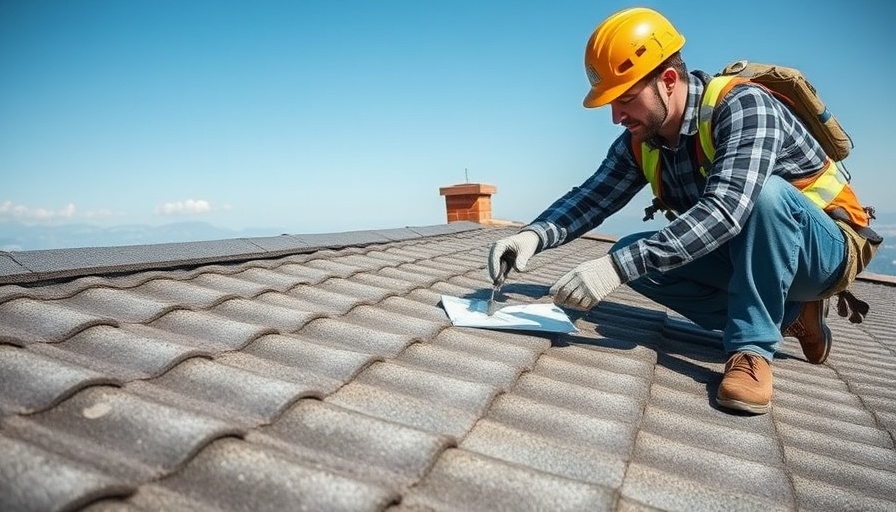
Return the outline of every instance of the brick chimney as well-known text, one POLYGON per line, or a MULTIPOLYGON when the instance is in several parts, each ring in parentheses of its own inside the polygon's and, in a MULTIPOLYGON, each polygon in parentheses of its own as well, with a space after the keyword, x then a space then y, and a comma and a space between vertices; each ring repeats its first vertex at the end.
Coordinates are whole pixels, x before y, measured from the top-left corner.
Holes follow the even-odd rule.
POLYGON ((491 197, 496 191, 496 187, 491 185, 474 183, 466 183, 439 188, 440 194, 445 196, 447 216, 447 222, 470 221, 481 223, 487 223, 492 220, 491 197))

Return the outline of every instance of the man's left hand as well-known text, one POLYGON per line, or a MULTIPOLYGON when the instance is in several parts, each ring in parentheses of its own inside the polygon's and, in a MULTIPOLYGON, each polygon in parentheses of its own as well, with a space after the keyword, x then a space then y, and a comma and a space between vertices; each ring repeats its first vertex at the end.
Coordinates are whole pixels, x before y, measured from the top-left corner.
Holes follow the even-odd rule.
POLYGON ((623 283, 610 256, 606 255, 598 259, 588 261, 581 264, 558 280, 550 289, 550 293, 554 298, 555 304, 573 309, 584 311, 591 309, 602 299, 623 283))

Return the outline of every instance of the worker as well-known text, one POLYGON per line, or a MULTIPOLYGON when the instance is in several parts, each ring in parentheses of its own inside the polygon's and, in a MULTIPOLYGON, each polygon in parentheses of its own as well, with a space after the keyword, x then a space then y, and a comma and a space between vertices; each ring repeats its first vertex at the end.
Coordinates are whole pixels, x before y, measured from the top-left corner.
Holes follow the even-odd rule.
MULTIPOLYGON (((501 271, 501 257, 510 258, 514 269, 523 273, 532 255, 568 242, 595 228, 649 184, 662 193, 661 204, 676 216, 661 230, 622 237, 604 256, 584 262, 558 280, 549 290, 557 306, 588 310, 623 283, 645 296, 677 312, 706 329, 720 331, 727 360, 716 398, 719 407, 761 415, 769 411, 774 387, 770 364, 785 335, 796 336, 809 363, 822 364, 831 350, 832 334, 825 322, 829 297, 845 288, 867 261, 856 262, 855 233, 809 197, 806 187, 827 188, 830 180, 815 180, 837 170, 820 145, 791 110, 767 90, 752 83, 736 83, 711 102, 703 95, 712 77, 701 71, 688 72, 680 53, 686 40, 662 14, 648 8, 630 8, 611 15, 598 26, 585 46, 585 68, 591 86, 583 102, 588 109, 609 105, 613 123, 625 127, 594 174, 555 202, 518 233, 492 243, 487 267, 494 281, 501 271), (702 130, 714 153, 708 160, 700 140, 702 130), (653 151, 654 168, 645 167, 645 155, 653 151), (698 113, 711 112, 703 121, 698 113)), ((868 214, 848 188, 846 209, 868 214)), ((867 217, 852 224, 869 224, 867 217)))

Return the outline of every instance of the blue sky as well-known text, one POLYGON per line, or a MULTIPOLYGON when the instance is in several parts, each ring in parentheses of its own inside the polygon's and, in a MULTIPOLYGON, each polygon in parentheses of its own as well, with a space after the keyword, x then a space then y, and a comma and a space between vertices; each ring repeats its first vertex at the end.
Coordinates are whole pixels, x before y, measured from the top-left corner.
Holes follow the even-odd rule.
MULTIPOLYGON (((118 0, 3 0, 0 4, 0 232, 8 220, 33 223, 156 224, 196 219, 232 229, 271 227, 273 234, 373 229, 445 223, 444 201, 438 187, 469 181, 495 184, 494 217, 526 222, 595 170, 618 131, 606 109, 588 110, 580 105, 588 86, 582 64, 583 45, 596 25, 611 12, 634 4, 619 1, 315 0, 278 1, 118 0)), ((895 211, 896 176, 888 150, 896 106, 893 91, 894 6, 874 0, 816 2, 808 0, 733 2, 687 0, 640 3, 662 11, 688 39, 683 52, 688 67, 714 71, 733 60, 747 58, 801 68, 857 143, 847 163, 861 198, 881 211, 895 211)), ((646 193, 619 215, 636 217, 647 201, 646 193)))

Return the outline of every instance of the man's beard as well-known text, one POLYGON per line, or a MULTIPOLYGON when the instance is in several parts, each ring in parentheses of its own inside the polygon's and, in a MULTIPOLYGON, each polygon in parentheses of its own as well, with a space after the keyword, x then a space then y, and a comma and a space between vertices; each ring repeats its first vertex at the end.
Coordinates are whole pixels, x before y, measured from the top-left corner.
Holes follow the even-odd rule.
POLYGON ((654 96, 662 109, 661 113, 655 110, 651 110, 643 123, 644 129, 643 141, 651 141, 657 139, 659 136, 659 132, 663 125, 668 115, 668 110, 667 105, 663 102, 659 92, 657 83, 655 82, 656 87, 652 89, 654 96))

